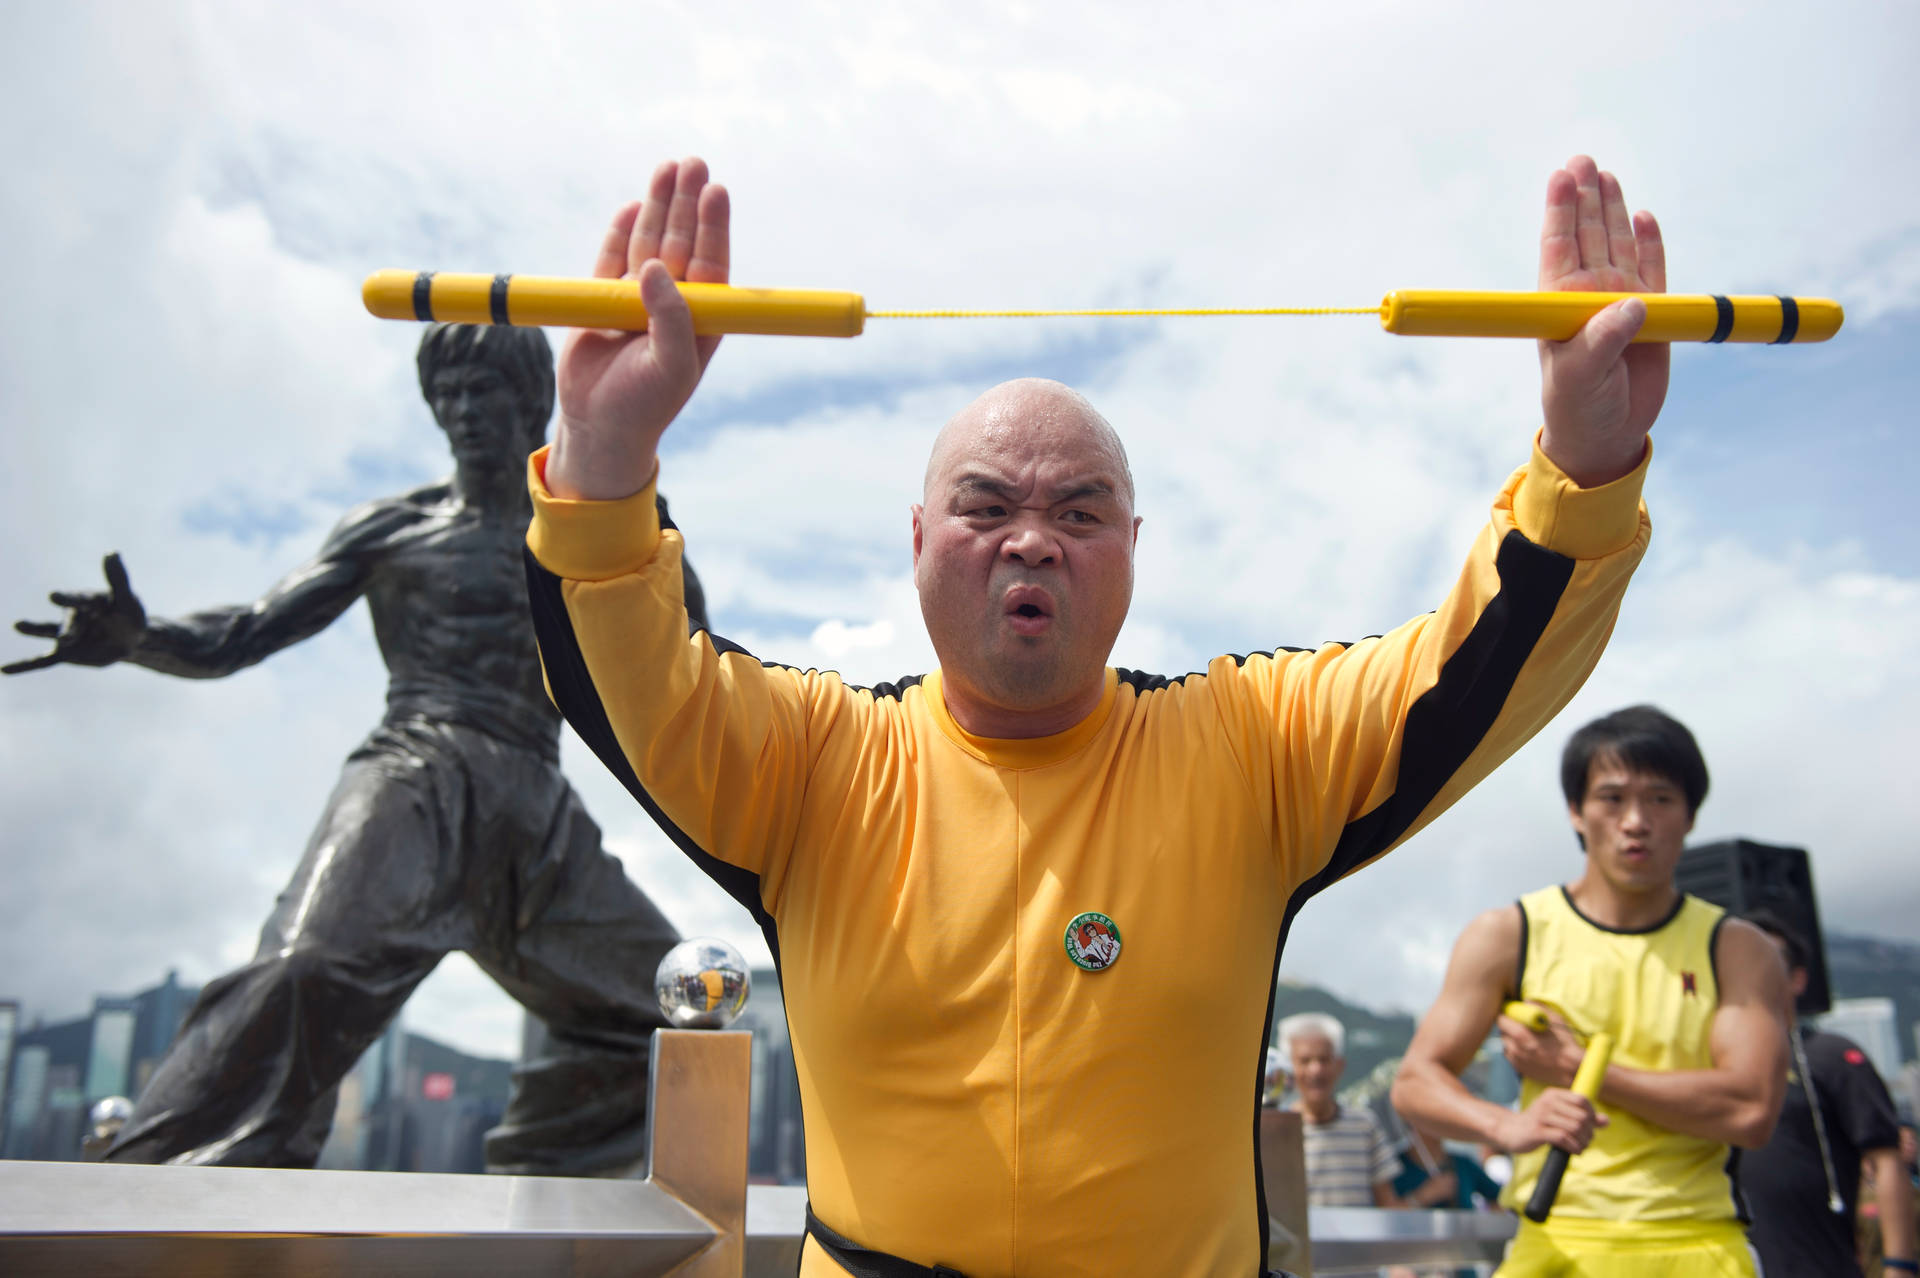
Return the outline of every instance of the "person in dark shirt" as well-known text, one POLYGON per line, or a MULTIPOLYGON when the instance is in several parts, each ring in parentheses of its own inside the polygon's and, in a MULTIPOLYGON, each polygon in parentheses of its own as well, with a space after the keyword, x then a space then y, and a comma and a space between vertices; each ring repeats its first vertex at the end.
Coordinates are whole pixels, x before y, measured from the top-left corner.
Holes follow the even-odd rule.
POLYGON ((1443 1138, 1412 1123, 1407 1124, 1409 1141, 1402 1155, 1402 1171, 1393 1182, 1393 1191, 1407 1207, 1471 1210, 1481 1206, 1497 1206, 1501 1187, 1475 1159, 1448 1149, 1443 1138))
MULTIPOLYGON (((1885 1232, 1885 1271, 1889 1276, 1916 1273, 1911 1183, 1901 1174, 1896 1113, 1886 1087, 1864 1052, 1847 1038, 1803 1027, 1795 1018, 1788 1031, 1794 1040, 1785 1102, 1771 1141, 1743 1156, 1737 1173, 1754 1217, 1748 1234, 1767 1274, 1861 1276, 1854 1233, 1863 1159, 1874 1166, 1877 1204, 1885 1232)), ((1780 917, 1761 909, 1747 916, 1775 941, 1789 967, 1791 992, 1796 999, 1805 988, 1810 952, 1804 939, 1780 917)))
MULTIPOLYGON (((1402 1170, 1392 1183, 1392 1190, 1404 1206, 1412 1208, 1472 1210, 1484 1206, 1497 1207, 1501 1186, 1485 1173, 1479 1161, 1448 1149, 1443 1137, 1404 1120, 1409 1141, 1402 1153, 1402 1170)), ((1451 1278, 1476 1278, 1477 1270, 1468 1266, 1449 1271, 1440 1269, 1412 1271, 1429 1275, 1451 1275, 1451 1278)))

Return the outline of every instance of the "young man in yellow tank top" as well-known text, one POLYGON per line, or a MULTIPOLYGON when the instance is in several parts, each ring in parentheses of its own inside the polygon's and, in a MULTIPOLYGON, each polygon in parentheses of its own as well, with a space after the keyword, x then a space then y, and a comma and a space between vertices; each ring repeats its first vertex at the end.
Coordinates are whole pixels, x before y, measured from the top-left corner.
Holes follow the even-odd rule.
POLYGON ((1575 1153, 1546 1222, 1523 1222, 1500 1275, 1661 1276, 1680 1278, 1755 1274, 1738 1182, 1739 1150, 1766 1142, 1782 1104, 1785 1063, 1786 976, 1774 946, 1758 929, 1677 890, 1674 871, 1709 779, 1691 732, 1658 709, 1638 705, 1580 728, 1562 755, 1562 780, 1572 824, 1587 857, 1581 876, 1477 917, 1456 943, 1441 995, 1422 1023, 1401 1067, 1392 1098, 1401 1113, 1449 1136, 1492 1143, 1517 1155, 1505 1202, 1516 1209, 1530 1198, 1550 1146, 1575 1153), (1497 1022, 1509 1060, 1524 1080, 1518 1112, 1472 1097, 1457 1077, 1497 1022), (1568 1090, 1588 1038, 1603 1031, 1616 1042, 1596 1105, 1568 1090), (1549 1009, 1549 1029, 1538 1034, 1501 1013, 1503 1003, 1517 998, 1549 1009))

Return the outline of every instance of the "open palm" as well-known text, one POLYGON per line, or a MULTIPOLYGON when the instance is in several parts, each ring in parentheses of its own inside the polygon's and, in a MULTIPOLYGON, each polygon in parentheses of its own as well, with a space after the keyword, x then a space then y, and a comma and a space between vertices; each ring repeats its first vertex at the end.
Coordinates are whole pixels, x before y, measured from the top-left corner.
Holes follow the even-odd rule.
POLYGON ((0 666, 0 673, 11 675, 67 663, 99 667, 125 660, 134 653, 147 626, 144 608, 132 590, 128 574, 118 553, 107 554, 102 566, 109 588, 106 592, 54 592, 48 597, 55 605, 69 610, 65 623, 17 621, 14 629, 26 636, 53 640, 55 647, 44 655, 0 666))
POLYGON ((578 329, 568 340, 557 365, 557 389, 563 424, 549 476, 563 446, 572 450, 566 485, 581 497, 618 497, 637 490, 650 478, 654 451, 661 435, 692 394, 721 339, 693 335, 690 315, 672 282, 724 283, 728 280, 730 204, 725 188, 709 182, 706 163, 698 158, 663 163, 653 174, 645 201, 623 207, 608 230, 593 269, 595 278, 636 278, 650 317, 646 333, 578 329))
MULTIPOLYGON (((1599 315, 1569 341, 1540 343, 1547 452, 1577 482, 1615 478, 1638 462, 1646 435, 1663 405, 1669 379, 1670 349, 1666 343, 1627 344, 1638 325, 1614 309, 1599 315)), ((1665 251, 1658 224, 1649 212, 1629 216, 1619 182, 1587 156, 1576 156, 1550 177, 1541 243, 1538 288, 1546 291, 1665 292, 1665 251)))

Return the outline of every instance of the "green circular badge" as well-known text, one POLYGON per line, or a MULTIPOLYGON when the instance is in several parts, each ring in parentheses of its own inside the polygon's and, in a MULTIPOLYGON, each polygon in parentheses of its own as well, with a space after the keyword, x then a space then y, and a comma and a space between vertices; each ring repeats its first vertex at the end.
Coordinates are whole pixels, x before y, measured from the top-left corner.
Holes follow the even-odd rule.
POLYGON ((1105 914, 1089 911, 1077 915, 1067 925, 1064 938, 1065 953, 1075 965, 1086 971, 1101 971, 1113 965, 1120 955, 1122 943, 1120 931, 1112 919, 1105 914))

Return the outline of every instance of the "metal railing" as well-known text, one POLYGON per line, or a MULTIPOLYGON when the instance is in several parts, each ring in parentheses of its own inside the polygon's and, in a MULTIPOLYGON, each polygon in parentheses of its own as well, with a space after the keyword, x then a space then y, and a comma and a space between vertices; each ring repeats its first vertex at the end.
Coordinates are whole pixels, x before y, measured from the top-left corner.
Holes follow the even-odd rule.
MULTIPOLYGON (((0 1274, 29 1275, 246 1275, 250 1278, 472 1276, 526 1278, 673 1275, 678 1278, 789 1278, 796 1273, 804 1230, 804 1188, 746 1186, 750 1039, 743 1033, 661 1031, 652 1055, 650 1174, 645 1181, 74 1163, 0 1162, 0 1274)), ((1271 1263, 1305 1273, 1309 1257, 1296 1234, 1307 1233, 1312 1274, 1360 1272, 1391 1264, 1469 1264, 1497 1259, 1513 1228, 1511 1218, 1490 1213, 1312 1209, 1304 1223, 1286 1206, 1275 1226, 1271 1263)), ((1299 1160, 1297 1139, 1287 1156, 1299 1160)))
POLYGON ((1504 1212, 1436 1210, 1392 1210, 1373 1208, 1312 1208, 1309 1213, 1313 1275, 1369 1273, 1388 1265, 1449 1265, 1498 1264, 1516 1228, 1516 1218, 1504 1212))

